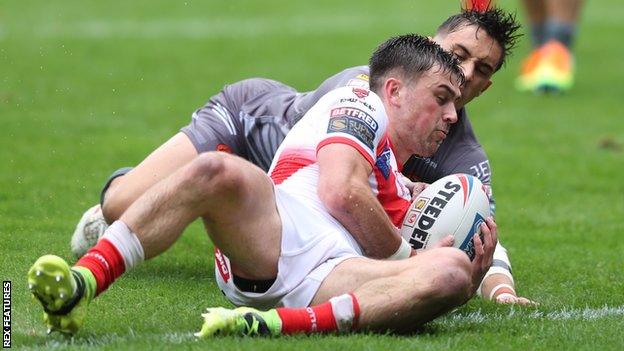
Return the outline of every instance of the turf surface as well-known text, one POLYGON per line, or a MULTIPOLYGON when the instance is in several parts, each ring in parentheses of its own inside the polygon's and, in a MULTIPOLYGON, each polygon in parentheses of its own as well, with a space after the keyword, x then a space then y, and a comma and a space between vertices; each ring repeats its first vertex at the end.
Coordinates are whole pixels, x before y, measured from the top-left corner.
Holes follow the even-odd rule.
MULTIPOLYGON (((616 350, 624 348, 624 241, 620 238, 624 228, 624 110, 622 106, 624 71, 620 34, 624 29, 624 3, 617 0, 589 1, 584 10, 577 47, 577 84, 569 94, 555 97, 521 95, 512 88, 521 57, 530 50, 525 39, 505 69, 495 77, 495 86, 469 108, 474 126, 491 159, 501 239, 510 252, 519 292, 542 303, 540 307, 531 309, 493 305, 478 299, 409 337, 366 335, 266 339, 222 338, 197 342, 190 334, 201 326, 200 311, 208 305, 228 305, 212 279, 211 246, 199 225, 193 225, 170 251, 128 274, 92 304, 87 324, 73 339, 45 335, 40 307, 29 299, 24 274, 38 256, 51 252, 70 259, 69 238, 81 213, 97 201, 100 185, 113 168, 135 164, 187 122, 191 113, 226 83, 255 75, 279 79, 302 90, 314 88, 321 80, 346 67, 365 63, 374 46, 392 34, 408 32, 430 33, 446 16, 458 9, 457 1, 243 1, 203 2, 131 1, 22 1, 4 1, 0 6, 0 256, 2 280, 12 280, 12 339, 14 347, 39 348, 165 349, 190 348, 233 350, 286 349, 366 350, 371 349, 567 349, 616 350)), ((516 1, 499 1, 507 10, 516 8, 516 1)))

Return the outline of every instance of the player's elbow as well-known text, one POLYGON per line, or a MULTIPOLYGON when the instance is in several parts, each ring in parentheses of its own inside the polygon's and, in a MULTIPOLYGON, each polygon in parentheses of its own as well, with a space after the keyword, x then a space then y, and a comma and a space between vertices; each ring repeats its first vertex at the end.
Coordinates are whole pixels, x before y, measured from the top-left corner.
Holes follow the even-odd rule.
POLYGON ((335 217, 339 218, 341 214, 351 213, 351 207, 358 203, 357 199, 360 190, 356 184, 350 184, 349 182, 339 183, 333 183, 323 186, 319 186, 319 197, 327 209, 329 213, 335 217))

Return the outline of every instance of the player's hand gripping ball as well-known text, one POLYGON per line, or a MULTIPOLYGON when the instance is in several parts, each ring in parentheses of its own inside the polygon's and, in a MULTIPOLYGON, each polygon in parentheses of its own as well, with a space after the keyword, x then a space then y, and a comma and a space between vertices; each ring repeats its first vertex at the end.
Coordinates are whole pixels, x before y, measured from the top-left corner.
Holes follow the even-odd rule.
POLYGON ((418 195, 409 208, 404 218, 401 230, 401 234, 410 244, 414 249, 419 250, 429 248, 449 234, 454 236, 455 240, 454 247, 461 249, 473 260, 475 253, 472 238, 486 218, 492 214, 486 189, 478 178, 467 174, 454 174, 442 178, 433 183, 418 195))

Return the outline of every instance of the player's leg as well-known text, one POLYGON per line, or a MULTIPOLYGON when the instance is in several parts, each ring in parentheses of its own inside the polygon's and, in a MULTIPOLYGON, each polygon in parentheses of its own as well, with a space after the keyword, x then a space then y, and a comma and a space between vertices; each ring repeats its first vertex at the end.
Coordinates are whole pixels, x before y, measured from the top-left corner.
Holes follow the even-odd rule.
POLYGON ((150 187, 184 165, 197 156, 198 152, 187 135, 181 132, 171 138, 154 151, 135 168, 128 167, 117 170, 110 176, 101 193, 101 202, 87 210, 77 224, 71 239, 71 250, 77 258, 85 254, 87 250, 95 245, 99 238, 103 235, 109 224, 118 219, 125 210, 142 194, 150 187))
POLYGON ((151 188, 129 207, 121 219, 110 226, 100 241, 70 270, 66 262, 55 256, 44 256, 35 263, 29 272, 30 288, 44 306, 49 328, 73 333, 82 323, 84 312, 78 308, 105 290, 115 279, 147 258, 153 257, 170 247, 181 234, 185 227, 198 217, 203 218, 214 242, 230 257, 232 262, 243 275, 252 279, 274 278, 277 272, 277 262, 280 250, 281 224, 275 203, 272 183, 263 171, 240 158, 223 153, 213 152, 202 154, 185 166, 151 188))
POLYGON ((172 244, 180 233, 192 220, 201 217, 214 244, 229 257, 231 262, 251 279, 274 278, 277 268, 277 259, 280 251, 281 225, 275 202, 272 182, 262 170, 241 158, 224 153, 211 152, 202 154, 173 176, 158 184, 144 195, 124 213, 120 220, 137 233, 144 249, 146 258, 154 257, 172 244))
POLYGON ((539 79, 536 89, 540 92, 560 92, 568 90, 572 87, 574 79, 574 60, 572 52, 572 48, 577 29, 576 24, 582 3, 582 0, 549 0, 545 2, 547 18, 544 24, 544 43, 540 48, 540 63, 538 66, 539 79))
POLYGON ((115 178, 110 184, 104 195, 103 200, 102 211, 104 216, 110 223, 119 218, 132 203, 149 188, 186 164, 196 157, 198 153, 194 145, 186 134, 179 132, 155 150, 149 155, 137 166, 125 175, 115 178))
POLYGON ((264 312, 245 307, 233 310, 221 308, 209 308, 207 313, 203 314, 204 324, 197 336, 204 337, 220 333, 252 335, 276 335, 294 333, 363 330, 385 331, 389 330, 398 332, 411 331, 452 308, 465 302, 472 296, 492 262, 492 256, 497 240, 496 225, 488 218, 488 224, 481 224, 481 233, 473 236, 475 248, 475 257, 471 263, 464 253, 454 248, 444 247, 428 250, 408 259, 396 261, 374 260, 366 258, 336 255, 340 261, 325 261, 306 277, 307 282, 296 286, 283 302, 295 308, 277 308, 264 312), (312 307, 296 308, 308 304, 312 307))
POLYGON ((414 330, 418 327, 468 300, 472 292, 471 265, 466 255, 457 249, 442 248, 425 252, 409 259, 397 261, 382 261, 359 257, 347 259, 334 268, 321 285, 309 307, 272 309, 264 312, 245 307, 232 310, 221 308, 211 308, 204 315, 204 324, 197 336, 205 337, 217 334, 274 335, 321 332, 361 330, 404 332, 414 330))
POLYGON ((577 29, 577 21, 582 4, 582 0, 547 0, 545 4, 548 17, 544 25, 544 43, 541 48, 541 69, 538 90, 544 92, 559 92, 568 90, 572 87, 574 79, 574 61, 572 49, 577 29))
POLYGON ((96 205, 83 214, 72 236, 72 252, 78 257, 83 256, 87 249, 95 245, 97 241, 103 234, 107 224, 117 220, 126 209, 142 194, 155 183, 166 177, 187 163, 201 152, 221 150, 241 155, 246 155, 240 129, 233 120, 233 116, 229 109, 223 106, 228 100, 224 92, 215 96, 203 107, 194 112, 191 123, 153 152, 135 168, 121 169, 113 173, 103 188, 101 196, 101 207, 96 205))
POLYGON ((127 174, 114 180, 110 185, 103 202, 103 212, 109 223, 121 217, 122 213, 142 194, 151 186, 187 163, 199 153, 210 151, 225 151, 243 157, 267 170, 277 148, 285 136, 281 129, 285 118, 282 114, 255 116, 255 110, 263 110, 269 98, 264 98, 263 93, 283 91, 286 96, 296 95, 295 90, 279 82, 266 79, 255 78, 241 81, 227 86, 218 94, 212 97, 207 104, 194 113, 191 123, 180 132, 152 153, 134 169, 127 174), (256 147, 248 148, 245 137, 254 139, 248 143, 256 147))
POLYGON ((519 90, 524 91, 530 91, 535 89, 538 83, 539 77, 538 73, 541 57, 540 47, 545 43, 545 25, 547 17, 545 2, 542 0, 522 0, 524 6, 526 15, 529 23, 529 28, 531 36, 532 49, 529 55, 522 61, 520 73, 516 83, 519 90))
POLYGON ((284 99, 297 93, 293 89, 281 83, 265 79, 254 78, 242 81, 227 86, 218 94, 212 97, 205 106, 194 112, 191 122, 176 135, 146 158, 141 164, 131 171, 114 172, 102 191, 103 212, 98 205, 85 212, 78 224, 72 238, 72 252, 79 257, 95 244, 107 226, 106 222, 110 223, 118 219, 121 215, 145 190, 183 165, 199 153, 210 151, 226 151, 248 159, 267 170, 272 157, 285 134, 282 130, 286 123, 283 109, 269 109, 269 116, 265 104, 270 100, 272 105, 280 103, 262 96, 270 92, 282 92, 284 99), (258 111, 263 112, 261 116, 254 115, 258 111), (251 150, 246 146, 251 144, 251 150))
POLYGON ((382 261, 360 258, 347 260, 337 266, 324 280, 310 305, 317 305, 329 301, 332 297, 350 293, 356 297, 360 310, 359 329, 381 331, 389 330, 399 332, 414 330, 418 327, 468 300, 470 296, 471 278, 471 267, 469 259, 463 252, 450 248, 441 248, 423 252, 407 260, 395 261, 382 261))
MULTIPOLYGON (((77 257, 82 257, 91 248, 96 245, 98 239, 109 232, 105 248, 99 248, 87 258, 83 257, 79 263, 83 265, 94 258, 104 260, 114 273, 110 274, 101 268, 95 273, 84 267, 71 267, 60 257, 48 255, 38 259, 28 272, 29 289, 41 301, 45 312, 44 317, 49 331, 56 330, 67 333, 73 333, 81 326, 86 315, 86 306, 103 288, 101 282, 98 290, 97 280, 109 280, 108 284, 132 265, 143 260, 144 254, 136 236, 120 225, 110 229, 104 219, 99 204, 88 210, 81 219, 72 238, 72 249, 77 257), (123 262, 123 257, 116 255, 118 248, 109 242, 130 241, 128 253, 135 253, 129 262, 123 262)), ((132 193, 132 187, 147 189, 159 179, 171 173, 197 154, 185 135, 180 132, 155 151, 130 175, 114 178, 113 193, 124 195, 121 188, 127 187, 132 196, 139 196, 139 193, 132 193), (150 167, 154 169, 154 173, 149 173, 150 167)), ((112 201, 115 210, 119 210, 120 202, 115 194, 112 201)), ((129 201, 126 196, 124 201, 129 201)))
POLYGON ((525 0, 525 5, 530 22, 534 48, 533 52, 523 62, 521 74, 517 82, 520 90, 530 90, 538 92, 555 92, 566 91, 572 87, 574 78, 574 62, 571 50, 576 32, 576 24, 582 4, 582 0, 547 0, 543 1, 525 0))
POLYGON ((544 24, 547 18, 546 6, 545 1, 541 0, 523 0, 522 3, 524 4, 525 12, 527 16, 529 23, 532 43, 534 48, 541 46, 544 42, 544 24))
POLYGON ((548 14, 548 18, 545 25, 545 32, 546 40, 555 40, 565 45, 568 49, 572 48, 573 43, 576 32, 576 24, 578 20, 583 1, 581 0, 551 0, 545 1, 546 11, 548 14))

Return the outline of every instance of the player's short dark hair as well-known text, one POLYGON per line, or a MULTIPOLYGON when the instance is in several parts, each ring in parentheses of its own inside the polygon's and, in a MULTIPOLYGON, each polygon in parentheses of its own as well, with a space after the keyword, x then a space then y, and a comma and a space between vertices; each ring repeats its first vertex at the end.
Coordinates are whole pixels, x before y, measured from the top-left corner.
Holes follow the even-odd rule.
POLYGON ((470 10, 464 10, 458 14, 451 16, 440 25, 437 30, 437 34, 447 34, 453 32, 466 25, 475 25, 482 29, 499 44, 502 50, 502 55, 495 70, 500 69, 505 62, 507 56, 511 54, 517 43, 518 39, 522 35, 517 32, 521 25, 517 22, 515 13, 509 13, 499 8, 494 7, 484 11, 470 10))
POLYGON ((369 61, 370 73, 370 89, 375 92, 378 92, 387 74, 399 69, 401 74, 407 79, 417 78, 420 74, 429 70, 437 64, 441 70, 455 76, 459 85, 463 84, 465 78, 457 60, 449 53, 444 50, 437 44, 425 37, 414 34, 407 34, 390 38, 379 46, 372 55, 369 61))

